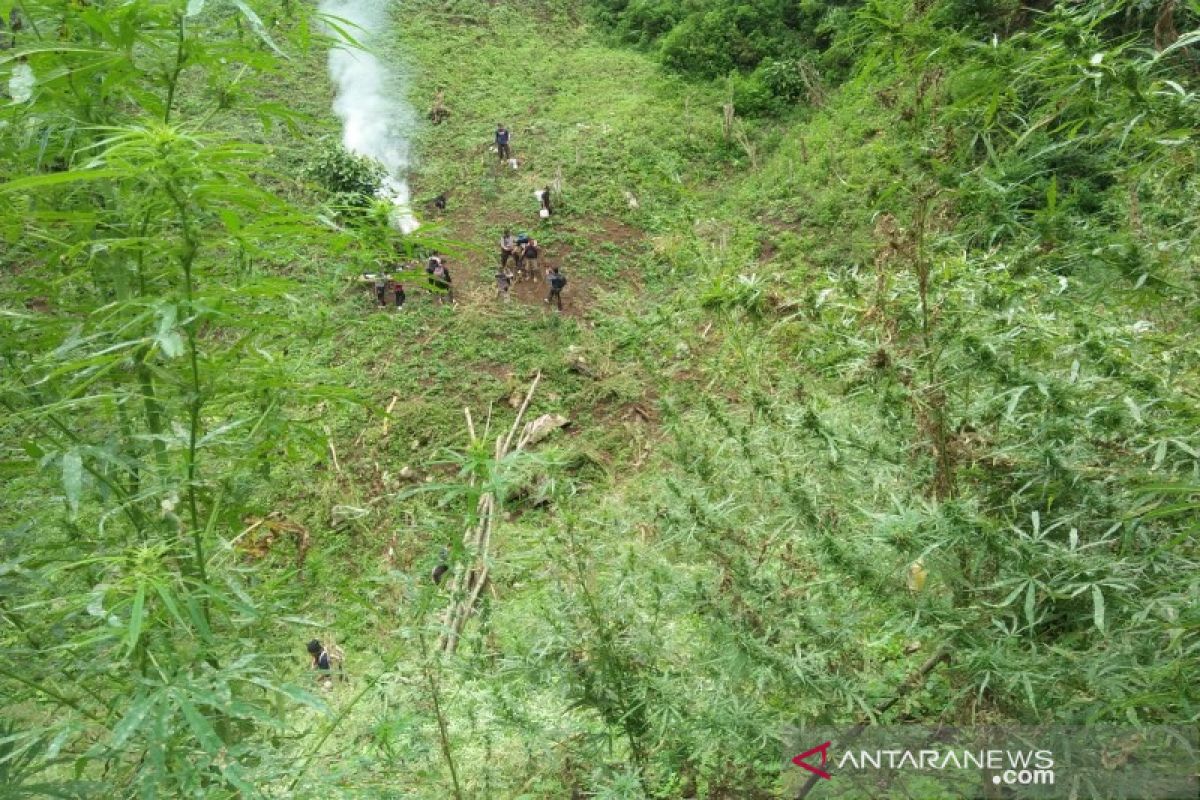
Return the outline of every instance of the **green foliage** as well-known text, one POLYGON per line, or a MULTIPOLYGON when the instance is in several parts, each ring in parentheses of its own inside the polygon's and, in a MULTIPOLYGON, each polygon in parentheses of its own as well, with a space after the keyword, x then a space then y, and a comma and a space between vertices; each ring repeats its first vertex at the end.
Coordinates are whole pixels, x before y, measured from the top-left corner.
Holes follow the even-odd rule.
MULTIPOLYGON (((264 186, 262 168, 269 150, 220 131, 234 95, 280 64, 255 43, 277 47, 257 13, 241 1, 230 6, 138 4, 107 7, 22 4, 24 31, 17 51, 38 79, 28 105, 6 107, 2 172, 16 177, 0 187, 0 213, 15 226, 6 245, 5 324, 0 329, 5 440, 11 445, 11 491, 22 521, 0 542, 9 598, 22 597, 20 609, 4 602, 5 643, 0 669, 20 757, 14 779, 66 797, 82 790, 127 796, 241 796, 283 778, 294 755, 289 733, 301 716, 327 714, 326 704, 295 684, 270 633, 275 625, 304 625, 290 614, 286 576, 261 575, 240 565, 233 549, 247 514, 261 513, 256 488, 270 481, 273 461, 320 451, 321 435, 294 415, 301 404, 345 397, 341 391, 291 381, 271 331, 296 285, 282 277, 252 274, 247 261, 285 259, 292 240, 334 245, 310 216, 264 186), (243 19, 260 39, 239 36, 243 19), (145 61, 129 69, 131 51, 145 61)), ((271 103, 239 110, 264 122, 279 114, 271 103)))
POLYGON ((307 178, 317 181, 324 189, 333 195, 332 205, 363 209, 370 206, 385 174, 384 167, 371 159, 350 153, 341 144, 325 143, 304 166, 303 173, 307 178))
POLYGON ((763 279, 756 273, 738 275, 731 279, 724 276, 718 277, 699 297, 701 305, 706 308, 730 311, 735 310, 748 313, 753 316, 759 316, 767 307, 767 298, 763 279))
POLYGON ((452 208, 428 237, 399 239, 371 195, 379 173, 330 144, 320 48, 306 53, 303 10, 208 3, 190 7, 25 5, 45 36, 20 43, 39 82, 32 98, 0 110, 2 269, 0 273, 0 462, 7 524, 0 540, 0 783, 15 793, 67 796, 524 797, 778 797, 790 783, 779 749, 791 726, 818 723, 1190 723, 1197 718, 1196 409, 1197 110, 1191 36, 1171 38, 1148 3, 1073 4, 1034 16, 1007 2, 601 3, 607 23, 694 78, 660 73, 649 56, 602 47, 558 4, 409 3, 397 41, 422 106, 441 82, 451 117, 421 132, 416 187, 427 196, 449 188, 452 208), (499 230, 523 219, 568 271, 575 317, 484 298, 499 230), (449 591, 427 579, 444 546, 454 568, 472 560, 461 542, 485 486, 499 497, 488 586, 453 658, 433 653, 449 591), (416 288, 404 313, 370 313, 344 275, 434 247, 451 254, 461 304, 436 307, 416 288), (565 413, 573 425, 534 453, 496 460, 491 444, 535 371, 544 379, 528 415, 565 413), (345 647, 349 680, 319 697, 304 683, 301 644, 314 635, 345 647), (870 714, 940 645, 953 656, 885 714, 870 714), (485 149, 496 120, 508 121, 521 171, 498 170, 485 149), (343 232, 319 208, 345 190, 363 210, 343 232), (538 224, 531 191, 561 181, 555 217, 538 224), (804 108, 803 122, 727 119, 720 107, 731 100, 742 118, 804 108), (463 406, 479 432, 464 447, 463 406), (539 36, 514 38, 537 15, 539 36))
MULTIPOLYGON (((812 84, 797 74, 810 57, 837 50, 836 40, 847 10, 861 5, 855 0, 850 2, 817 0, 798 4, 781 2, 732 3, 724 0, 708 0, 698 3, 681 3, 676 0, 641 0, 632 3, 621 0, 599 0, 591 4, 600 19, 615 29, 623 38, 654 47, 665 65, 687 75, 712 78, 736 72, 754 76, 738 79, 739 110, 752 116, 777 113, 804 96, 811 100, 812 84)), ((838 56, 828 58, 825 66, 842 71, 838 56)))

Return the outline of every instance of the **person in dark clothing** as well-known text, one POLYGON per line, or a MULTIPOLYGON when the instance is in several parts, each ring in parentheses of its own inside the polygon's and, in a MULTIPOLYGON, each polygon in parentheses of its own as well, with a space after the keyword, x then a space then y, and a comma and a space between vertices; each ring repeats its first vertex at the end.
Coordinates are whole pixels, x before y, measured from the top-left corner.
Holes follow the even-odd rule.
POLYGON ((386 307, 386 293, 389 281, 387 275, 382 272, 375 273, 374 285, 374 289, 377 300, 380 307, 386 307))
POLYGON ((503 124, 498 123, 495 134, 495 142, 499 160, 503 162, 511 158, 511 150, 509 144, 509 140, 510 136, 509 132, 503 124))
POLYGON ((331 671, 330 659, 328 654, 319 641, 314 639, 309 641, 307 645, 307 650, 312 658, 312 669, 327 673, 331 671))
POLYGON ((431 573, 431 577, 435 585, 440 585, 441 581, 449 570, 449 550, 446 548, 442 548, 437 565, 434 568, 431 573))
POLYGON ((540 251, 536 240, 531 239, 523 248, 521 256, 518 260, 518 266, 517 271, 518 277, 534 280, 538 280, 539 260, 540 251))
POLYGON ((331 689, 333 682, 333 678, 331 660, 329 654, 319 641, 314 639, 309 641, 306 648, 312 659, 312 669, 317 672, 316 679, 325 689, 331 689))
POLYGON ((406 301, 406 293, 403 284, 397 280, 393 280, 392 283, 393 296, 395 307, 398 310, 403 307, 406 301))
POLYGON ((497 287, 497 297, 506 301, 510 299, 509 292, 513 278, 512 274, 502 268, 498 270, 495 276, 497 287))
POLYGON ((550 217, 552 211, 550 197, 551 190, 550 186, 546 186, 539 194, 541 209, 546 213, 539 215, 543 217, 550 217))
POLYGON ((434 206, 439 213, 444 213, 446 209, 448 199, 445 193, 443 192, 436 197, 433 202, 434 206))
POLYGON ((556 266, 550 266, 547 271, 547 279, 549 287, 549 294, 545 300, 546 304, 555 304, 558 311, 562 312, 562 291, 565 287, 567 283, 567 279, 556 266))

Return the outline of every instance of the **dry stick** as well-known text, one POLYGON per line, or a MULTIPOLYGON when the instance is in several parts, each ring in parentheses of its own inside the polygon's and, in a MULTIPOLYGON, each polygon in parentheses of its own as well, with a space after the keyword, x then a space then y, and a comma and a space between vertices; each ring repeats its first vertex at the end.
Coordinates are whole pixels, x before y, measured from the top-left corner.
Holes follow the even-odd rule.
MULTIPOLYGON (((484 498, 486 509, 480 516, 480 521, 477 525, 478 534, 476 539, 477 569, 474 574, 474 580, 471 584, 471 594, 466 603, 461 607, 455 635, 456 639, 475 605, 484 587, 487 583, 490 570, 488 563, 491 536, 496 509, 495 496, 489 493, 484 498)), ((502 457, 500 440, 497 438, 497 462, 502 457)))
POLYGON ((542 376, 542 372, 538 371, 519 410, 515 420, 502 449, 502 455, 507 455, 514 436, 520 425, 523 416, 538 385, 542 376))
MULTIPOLYGON (((462 588, 465 572, 460 564, 456 564, 454 573, 449 584, 450 598, 457 597, 462 588)), ((463 408, 471 445, 477 440, 473 418, 468 407, 463 408)), ((446 609, 443 616, 443 627, 448 630, 453 620, 455 606, 453 602, 446 609)), ((439 650, 444 647, 446 633, 444 630, 440 637, 439 650)), ((464 544, 469 545, 470 543, 466 535, 464 535, 464 544)), ((475 478, 471 477, 471 485, 475 484, 475 478)))
POLYGON ((386 409, 382 432, 384 437, 386 437, 389 429, 390 420, 390 416, 399 398, 398 394, 394 394, 392 397, 390 402, 386 409))
POLYGON ((488 550, 495 506, 494 497, 489 493, 480 498, 478 509, 479 521, 472 530, 474 534, 472 541, 476 554, 476 566, 467 572, 469 579, 467 585, 470 596, 465 600, 454 605, 454 613, 448 631, 444 633, 443 649, 447 652, 454 652, 462 630, 468 619, 488 578, 489 570, 487 562, 488 550))
MULTIPOLYGON (((913 673, 905 681, 897 690, 896 694, 875 708, 873 716, 878 717, 891 708, 912 690, 922 685, 925 679, 934 668, 944 661, 948 661, 952 649, 947 645, 943 645, 913 673)), ((871 721, 867 718, 855 725, 838 744, 848 746, 860 736, 871 721)), ((804 800, 821 777, 814 772, 808 779, 796 797, 796 800, 804 800)))
POLYGON ((333 463, 338 474, 342 473, 330 429, 327 426, 323 428, 327 437, 327 441, 331 454, 333 463))
POLYGON ((243 537, 255 530, 267 521, 267 517, 263 517, 250 525, 235 536, 226 543, 228 547, 232 547, 243 537))
MULTIPOLYGON (((475 563, 472 568, 458 572, 452 584, 451 602, 443 618, 444 628, 439 643, 439 649, 451 654, 455 651, 463 628, 471 615, 488 580, 489 570, 488 561, 491 537, 497 508, 495 496, 489 492, 481 496, 477 509, 477 523, 464 534, 464 542, 468 547, 473 546, 475 553, 475 563), (468 596, 459 602, 454 600, 464 588, 463 583, 465 577, 468 596)), ((507 436, 496 440, 495 461, 497 466, 510 451, 514 438, 521 429, 521 422, 543 374, 538 371, 520 407, 507 436)), ((474 442, 474 428, 469 409, 465 409, 469 427, 474 442)), ((520 451, 527 442, 524 431, 515 448, 520 451)))
MULTIPOLYGON (((445 613, 445 629, 440 636, 439 649, 448 652, 454 652, 458 638, 465 623, 467 602, 452 599, 445 613)), ((480 579, 478 566, 474 566, 459 572, 459 581, 451 598, 457 597, 462 590, 473 592, 480 579), (466 587, 462 586, 465 578, 466 587)), ((479 549, 478 522, 476 527, 472 528, 465 537, 467 546, 473 546, 477 553, 479 549)), ((487 514, 489 510, 485 495, 478 507, 479 515, 487 514)))

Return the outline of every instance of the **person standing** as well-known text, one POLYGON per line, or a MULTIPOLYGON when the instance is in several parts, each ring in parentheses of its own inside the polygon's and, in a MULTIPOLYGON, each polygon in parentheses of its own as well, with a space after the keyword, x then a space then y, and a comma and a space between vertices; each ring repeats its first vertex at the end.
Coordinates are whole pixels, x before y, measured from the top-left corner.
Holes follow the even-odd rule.
POLYGON ((386 293, 389 281, 388 276, 383 271, 375 273, 374 282, 374 289, 378 304, 382 308, 386 308, 387 304, 386 299, 386 293))
POLYGON ((436 290, 439 292, 439 301, 449 303, 453 306, 452 280, 448 269, 442 259, 438 258, 431 272, 431 281, 436 290))
POLYGON ((561 272, 557 266, 550 266, 547 271, 547 277, 549 288, 549 293, 545 301, 548 304, 554 304, 559 312, 563 310, 562 299, 562 292, 567 284, 567 278, 561 272))
POLYGON ((392 286, 395 309, 399 310, 404 306, 406 299, 406 293, 403 284, 398 280, 393 279, 392 286))
POLYGON ((521 260, 522 264, 518 266, 518 274, 526 276, 530 279, 534 280, 538 279, 540 251, 536 240, 531 239, 524 247, 521 260))
POLYGON ((517 260, 516 251, 516 241, 510 230, 505 229, 499 243, 500 251, 500 265, 501 269, 505 268, 509 259, 513 260, 515 265, 517 260))
POLYGON ((497 297, 507 302, 510 298, 509 292, 512 284, 512 274, 502 268, 496 272, 495 276, 497 288, 497 297))
POLYGON ((548 218, 552 213, 550 196, 551 192, 551 188, 548 184, 539 194, 539 197, 541 205, 541 211, 540 216, 543 218, 548 218))
POLYGON ((501 162, 505 162, 511 158, 511 149, 509 143, 510 134, 506 127, 502 124, 498 122, 495 134, 495 142, 497 149, 498 157, 501 162))

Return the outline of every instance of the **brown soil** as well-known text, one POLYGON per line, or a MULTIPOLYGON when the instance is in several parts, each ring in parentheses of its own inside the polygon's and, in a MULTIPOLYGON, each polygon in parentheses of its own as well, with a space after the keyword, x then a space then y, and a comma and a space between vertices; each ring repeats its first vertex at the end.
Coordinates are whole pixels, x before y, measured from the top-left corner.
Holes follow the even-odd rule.
MULTIPOLYGON (((496 292, 495 274, 499 259, 495 232, 507 227, 514 231, 527 230, 536 239, 540 238, 536 215, 532 212, 529 219, 514 220, 510 215, 489 206, 476 192, 466 194, 450 194, 448 211, 441 215, 424 208, 424 218, 442 225, 439 235, 449 241, 461 243, 463 248, 448 255, 447 262, 452 276, 457 302, 502 303, 496 292)), ((548 265, 563 265, 569 282, 563 293, 563 314, 572 317, 583 316, 595 297, 599 281, 572 264, 570 244, 547 245, 542 238, 539 269, 544 272, 548 265)), ((590 248, 610 242, 624 250, 635 248, 644 235, 641 231, 616 219, 588 217, 573 219, 566 213, 554 221, 562 233, 586 239, 590 248)), ((513 281, 508 302, 534 307, 546 314, 555 310, 546 302, 549 291, 543 274, 532 280, 513 281)), ((408 302, 426 302, 431 298, 421 290, 409 291, 408 302)), ((640 290, 640 282, 629 276, 631 286, 640 290)), ((535 211, 531 197, 531 212, 535 211)))

